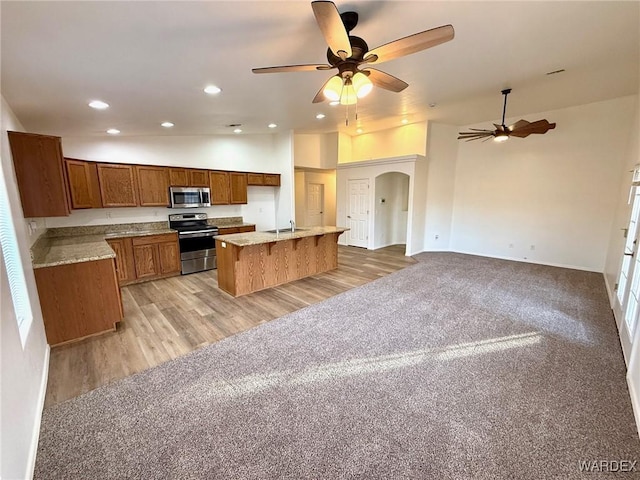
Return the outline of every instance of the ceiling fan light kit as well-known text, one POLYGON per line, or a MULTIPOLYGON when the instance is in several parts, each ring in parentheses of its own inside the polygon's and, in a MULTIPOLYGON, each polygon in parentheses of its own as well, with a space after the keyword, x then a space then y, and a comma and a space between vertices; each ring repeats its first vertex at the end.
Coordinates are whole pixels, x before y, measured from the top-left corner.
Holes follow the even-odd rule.
POLYGON ((512 90, 509 88, 501 91, 504 96, 504 101, 502 119, 501 125, 495 124, 496 130, 480 129, 471 128, 469 132, 459 132, 458 139, 463 139, 467 141, 477 140, 483 138, 487 140, 493 136, 495 142, 504 142, 513 136, 523 138, 533 134, 545 134, 548 130, 555 129, 556 123, 549 123, 546 119, 530 122, 522 119, 507 128, 505 121, 507 97, 512 90))
POLYGON ((338 73, 327 81, 313 99, 313 104, 327 100, 345 105, 352 105, 371 92, 374 86, 394 92, 399 92, 408 87, 407 83, 389 74, 367 66, 360 70, 361 65, 385 62, 429 48, 454 39, 454 28, 450 25, 446 25, 401 38, 371 50, 363 39, 348 34, 358 24, 358 14, 354 12, 339 13, 335 4, 330 1, 319 0, 310 2, 315 18, 328 46, 327 55, 328 64, 310 64, 255 68, 251 70, 255 74, 338 69, 338 73))

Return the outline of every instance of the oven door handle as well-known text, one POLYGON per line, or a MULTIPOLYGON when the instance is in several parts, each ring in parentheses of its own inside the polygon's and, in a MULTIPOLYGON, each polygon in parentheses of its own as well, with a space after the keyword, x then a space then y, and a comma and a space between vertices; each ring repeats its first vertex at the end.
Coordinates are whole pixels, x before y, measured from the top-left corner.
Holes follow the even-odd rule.
POLYGON ((201 231, 181 232, 179 232, 179 236, 181 236, 185 238, 208 237, 217 236, 218 232, 216 231, 205 230, 201 231))

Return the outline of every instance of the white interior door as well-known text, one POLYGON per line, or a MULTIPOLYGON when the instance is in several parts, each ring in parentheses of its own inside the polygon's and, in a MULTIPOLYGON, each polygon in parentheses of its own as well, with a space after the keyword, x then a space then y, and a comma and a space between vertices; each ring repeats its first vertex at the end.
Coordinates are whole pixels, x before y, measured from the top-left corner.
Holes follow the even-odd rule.
POLYGON ((324 225, 323 220, 324 196, 324 185, 315 183, 307 183, 307 197, 306 226, 320 226, 324 225))
POLYGON ((369 179, 351 179, 348 181, 349 201, 349 208, 347 218, 349 230, 348 235, 348 244, 354 246, 368 248, 369 208, 369 179))
POLYGON ((630 221, 628 226, 625 247, 623 255, 621 271, 618 280, 614 313, 618 325, 621 343, 625 359, 628 363, 631 352, 635 329, 638 322, 638 315, 640 311, 640 256, 638 252, 639 243, 638 238, 640 234, 638 223, 640 219, 640 187, 635 186, 632 190, 632 211, 630 221))

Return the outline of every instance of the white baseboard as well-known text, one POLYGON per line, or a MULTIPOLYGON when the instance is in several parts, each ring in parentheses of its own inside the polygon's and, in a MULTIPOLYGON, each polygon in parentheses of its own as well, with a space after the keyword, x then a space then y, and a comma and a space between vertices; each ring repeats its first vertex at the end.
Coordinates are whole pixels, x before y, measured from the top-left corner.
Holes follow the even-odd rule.
POLYGON ((533 259, 526 259, 503 256, 494 255, 482 254, 475 252, 460 251, 454 250, 448 250, 454 253, 458 253, 477 256, 505 260, 514 261, 522 263, 527 263, 550 266, 571 269, 590 272, 601 273, 603 272, 597 271, 585 267, 567 264, 562 264, 558 263, 537 261, 533 259))
POLYGON ((614 307, 614 303, 616 296, 614 289, 612 288, 607 279, 607 276, 603 274, 604 280, 611 308, 613 309, 614 307))
POLYGON ((633 383, 630 378, 628 373, 626 377, 633 411, 637 429, 638 433, 640 438, 640 400, 637 395, 635 387, 633 383))
POLYGON ((38 411, 41 413, 37 417, 32 434, 32 438, 30 447, 30 451, 28 460, 27 471, 30 474, 28 478, 32 478, 35 470, 36 457, 37 453, 41 423, 42 414, 44 407, 47 386, 50 355, 50 346, 47 344, 44 361, 43 370, 40 387, 40 392, 38 400, 38 411))

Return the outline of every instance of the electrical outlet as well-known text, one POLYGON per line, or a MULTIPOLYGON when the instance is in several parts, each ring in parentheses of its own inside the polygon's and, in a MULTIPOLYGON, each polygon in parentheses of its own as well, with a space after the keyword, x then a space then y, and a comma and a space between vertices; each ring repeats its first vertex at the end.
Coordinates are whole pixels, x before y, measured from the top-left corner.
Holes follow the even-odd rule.
POLYGON ((437 233, 434 238, 436 239, 434 240, 438 240, 439 239, 439 235, 437 233))

